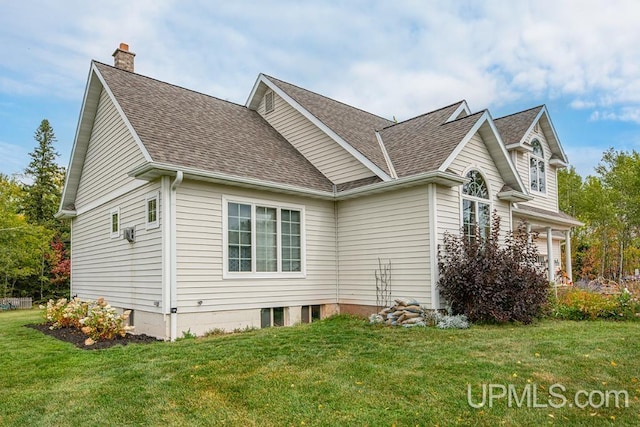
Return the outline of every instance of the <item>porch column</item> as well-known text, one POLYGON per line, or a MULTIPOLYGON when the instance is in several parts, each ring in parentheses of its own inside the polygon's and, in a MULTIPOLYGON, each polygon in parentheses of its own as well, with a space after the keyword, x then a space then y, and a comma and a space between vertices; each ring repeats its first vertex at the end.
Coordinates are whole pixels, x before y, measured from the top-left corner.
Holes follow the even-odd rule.
POLYGON ((547 245, 548 267, 548 280, 553 283, 554 280, 554 266, 553 249, 552 232, 551 227, 546 227, 547 235, 547 245))
POLYGON ((567 230, 565 233, 565 264, 566 272, 570 281, 573 282, 572 277, 572 269, 571 246, 571 230, 567 230))

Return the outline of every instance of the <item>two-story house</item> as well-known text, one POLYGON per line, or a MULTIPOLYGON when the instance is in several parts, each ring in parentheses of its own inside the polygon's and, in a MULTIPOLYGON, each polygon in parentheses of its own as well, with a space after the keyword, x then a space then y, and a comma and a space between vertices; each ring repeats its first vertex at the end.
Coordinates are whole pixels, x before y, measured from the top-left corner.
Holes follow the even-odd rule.
POLYGON ((488 230, 492 210, 501 216, 504 231, 511 229, 519 219, 526 219, 534 230, 544 231, 541 251, 548 261, 550 281, 559 265, 560 243, 568 237, 571 227, 581 223, 558 211, 556 171, 568 163, 545 106, 493 120, 488 111, 472 112, 464 101, 397 123, 263 74, 259 75, 244 106, 135 74, 132 54, 123 43, 115 53, 115 67, 92 61, 59 214, 72 220, 72 293, 84 299, 106 298, 114 307, 133 310, 133 323, 137 331, 173 340, 186 330, 201 334, 214 328, 262 327, 306 322, 338 312, 370 313, 376 310, 376 271, 382 262, 391 268, 391 296, 416 298, 425 306, 439 309, 437 250, 445 232, 468 232, 475 223, 488 230))

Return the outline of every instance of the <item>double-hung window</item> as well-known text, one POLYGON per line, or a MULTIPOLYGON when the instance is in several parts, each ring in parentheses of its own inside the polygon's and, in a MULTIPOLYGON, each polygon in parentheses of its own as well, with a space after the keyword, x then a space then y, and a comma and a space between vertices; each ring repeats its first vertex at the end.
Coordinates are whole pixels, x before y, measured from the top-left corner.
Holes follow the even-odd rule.
POLYGON ((158 214, 158 210, 159 206, 158 202, 159 198, 158 192, 150 194, 145 198, 145 214, 146 220, 145 225, 147 230, 159 227, 158 214))
POLYGON ((281 273, 283 275, 300 274, 304 272, 303 241, 303 209, 298 207, 284 206, 267 202, 232 200, 224 199, 224 203, 226 208, 224 253, 225 273, 231 276, 242 276, 242 273, 268 277, 281 273))
POLYGON ((120 237, 120 208, 118 207, 110 210, 110 238, 116 238, 120 237))
POLYGON ((486 239, 490 233, 490 223, 491 219, 489 193, 486 183, 479 171, 472 170, 465 176, 471 180, 463 186, 462 206, 463 216, 463 228, 464 236, 471 241, 475 240, 477 227, 481 239, 486 239))
POLYGON ((546 192, 545 166, 544 153, 540 142, 536 139, 534 139, 531 144, 533 150, 530 155, 530 186, 531 190, 543 193, 546 192))

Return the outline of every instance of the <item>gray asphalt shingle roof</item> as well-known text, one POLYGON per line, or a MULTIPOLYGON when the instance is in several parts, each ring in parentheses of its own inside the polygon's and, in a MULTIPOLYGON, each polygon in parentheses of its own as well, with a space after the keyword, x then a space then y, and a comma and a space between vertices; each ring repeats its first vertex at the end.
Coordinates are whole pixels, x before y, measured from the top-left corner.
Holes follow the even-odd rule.
POLYGON ((520 142, 531 125, 533 121, 543 107, 544 106, 539 106, 493 120, 505 145, 515 144, 520 142))
POLYGON ((332 183, 283 137, 264 120, 258 113, 243 106, 99 63, 94 63, 150 155, 153 161, 202 170, 327 191, 332 191, 332 183))
POLYGON ((438 169, 458 145, 476 123, 483 112, 469 115, 447 123, 446 120, 453 114, 463 101, 457 103, 382 129, 380 134, 399 178, 438 169))

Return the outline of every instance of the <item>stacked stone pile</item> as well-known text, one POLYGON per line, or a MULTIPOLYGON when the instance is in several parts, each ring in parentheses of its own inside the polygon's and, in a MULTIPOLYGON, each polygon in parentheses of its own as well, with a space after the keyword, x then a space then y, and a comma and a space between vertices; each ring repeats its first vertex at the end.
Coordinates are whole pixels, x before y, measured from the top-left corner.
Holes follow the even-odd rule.
POLYGON ((427 326, 427 320, 424 309, 420 305, 418 301, 414 299, 407 301, 400 299, 396 299, 394 302, 395 304, 382 310, 377 314, 373 314, 370 318, 370 323, 381 323, 392 326, 401 326, 406 327, 423 326, 427 326))

